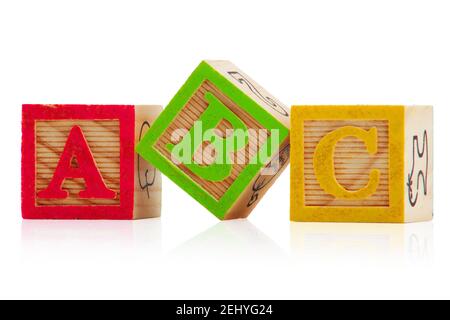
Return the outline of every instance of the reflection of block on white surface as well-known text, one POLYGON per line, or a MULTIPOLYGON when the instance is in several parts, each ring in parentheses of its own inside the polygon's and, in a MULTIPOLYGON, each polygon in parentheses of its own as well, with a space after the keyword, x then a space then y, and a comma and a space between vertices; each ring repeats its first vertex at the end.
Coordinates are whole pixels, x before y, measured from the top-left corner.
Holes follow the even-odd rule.
POLYGON ((22 220, 22 232, 21 236, 22 252, 25 259, 34 259, 45 262, 56 260, 82 261, 90 259, 114 259, 126 256, 134 256, 138 258, 144 258, 161 254, 161 223, 160 218, 146 220, 128 221, 101 220, 97 221, 83 220, 74 221, 68 220, 22 220))
POLYGON ((291 223, 291 252, 297 257, 304 258, 317 257, 324 259, 364 258, 368 260, 391 259, 399 259, 410 261, 426 261, 433 257, 433 225, 430 221, 426 223, 410 224, 373 224, 323 223, 319 224, 311 223, 291 223))
POLYGON ((408 245, 405 249, 407 257, 410 262, 421 262, 432 261, 433 257, 434 248, 433 247, 433 225, 430 221, 426 223, 422 223, 412 224, 405 226, 405 245, 408 245))
POLYGON ((238 261, 247 261, 254 262, 263 260, 277 262, 284 255, 276 243, 247 220, 240 219, 220 222, 179 246, 172 252, 172 256, 177 259, 202 262, 203 261, 222 261, 225 263, 232 263, 238 261))

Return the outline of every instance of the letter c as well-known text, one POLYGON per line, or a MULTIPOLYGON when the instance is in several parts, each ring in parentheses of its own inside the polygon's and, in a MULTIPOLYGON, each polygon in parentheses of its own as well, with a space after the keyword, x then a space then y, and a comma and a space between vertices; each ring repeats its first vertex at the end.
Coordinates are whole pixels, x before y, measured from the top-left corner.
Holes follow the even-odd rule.
POLYGON ((317 145, 314 155, 314 169, 316 177, 322 189, 329 194, 334 195, 337 199, 352 200, 359 200, 368 198, 376 192, 380 181, 380 170, 371 170, 368 184, 363 188, 357 191, 350 191, 346 189, 337 181, 335 172, 334 157, 336 145, 341 140, 347 137, 355 137, 361 140, 365 143, 368 153, 372 155, 377 154, 378 136, 377 128, 373 128, 368 131, 360 128, 350 126, 346 126, 336 130, 326 135, 317 145))

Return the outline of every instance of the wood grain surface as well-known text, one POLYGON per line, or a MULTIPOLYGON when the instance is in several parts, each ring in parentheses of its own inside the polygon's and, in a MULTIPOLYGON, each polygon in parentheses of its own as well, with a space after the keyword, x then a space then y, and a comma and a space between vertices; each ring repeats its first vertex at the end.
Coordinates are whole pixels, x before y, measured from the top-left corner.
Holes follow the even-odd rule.
POLYGON ((326 206, 349 207, 389 207, 389 130, 388 121, 305 121, 304 126, 304 151, 305 201, 306 206, 326 206), (318 182, 314 172, 313 161, 315 149, 320 140, 329 133, 344 126, 353 126, 368 130, 376 126, 378 133, 378 153, 375 155, 369 155, 364 142, 354 137, 347 137, 338 142, 336 147, 334 156, 336 179, 346 189, 352 191, 356 191, 366 186, 368 182, 371 170, 376 169, 381 170, 380 183, 377 192, 367 199, 359 200, 339 200, 323 191, 318 182))
MULTIPOLYGON (((36 199, 37 205, 41 206, 56 205, 120 205, 120 197, 120 126, 118 120, 106 120, 100 121, 90 120, 86 121, 80 120, 53 120, 49 121, 36 121, 36 192, 46 189, 52 178, 68 137, 70 130, 76 125, 80 126, 88 143, 99 170, 108 188, 114 190, 117 194, 116 198, 111 200, 101 199, 80 199, 78 196, 79 191, 84 190, 85 186, 84 179, 68 179, 64 181, 63 188, 69 192, 69 197, 65 199, 36 199)), ((76 161, 74 159, 72 165, 77 166, 76 161)))

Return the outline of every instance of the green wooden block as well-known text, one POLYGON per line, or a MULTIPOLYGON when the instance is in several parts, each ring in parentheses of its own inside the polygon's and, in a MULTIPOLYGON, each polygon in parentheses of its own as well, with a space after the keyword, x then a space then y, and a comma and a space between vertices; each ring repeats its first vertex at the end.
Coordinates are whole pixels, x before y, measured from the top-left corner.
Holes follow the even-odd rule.
POLYGON ((246 218, 289 162, 289 146, 290 110, 269 94, 249 77, 228 61, 203 61, 192 74, 137 146, 136 150, 145 159, 161 171, 220 219, 246 218))

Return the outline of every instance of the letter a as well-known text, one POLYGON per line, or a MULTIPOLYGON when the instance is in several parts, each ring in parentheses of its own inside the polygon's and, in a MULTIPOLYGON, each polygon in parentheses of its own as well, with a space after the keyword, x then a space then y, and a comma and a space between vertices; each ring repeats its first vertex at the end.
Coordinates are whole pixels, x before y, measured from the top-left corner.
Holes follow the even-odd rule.
POLYGON ((115 199, 117 193, 107 188, 97 167, 87 142, 80 127, 75 125, 70 132, 60 159, 57 166, 53 177, 50 183, 46 189, 39 192, 37 197, 48 199, 64 199, 68 197, 68 191, 62 190, 62 186, 65 179, 83 178, 85 182, 85 190, 79 191, 79 198, 115 199), (77 162, 77 168, 71 165, 74 158, 77 162))

